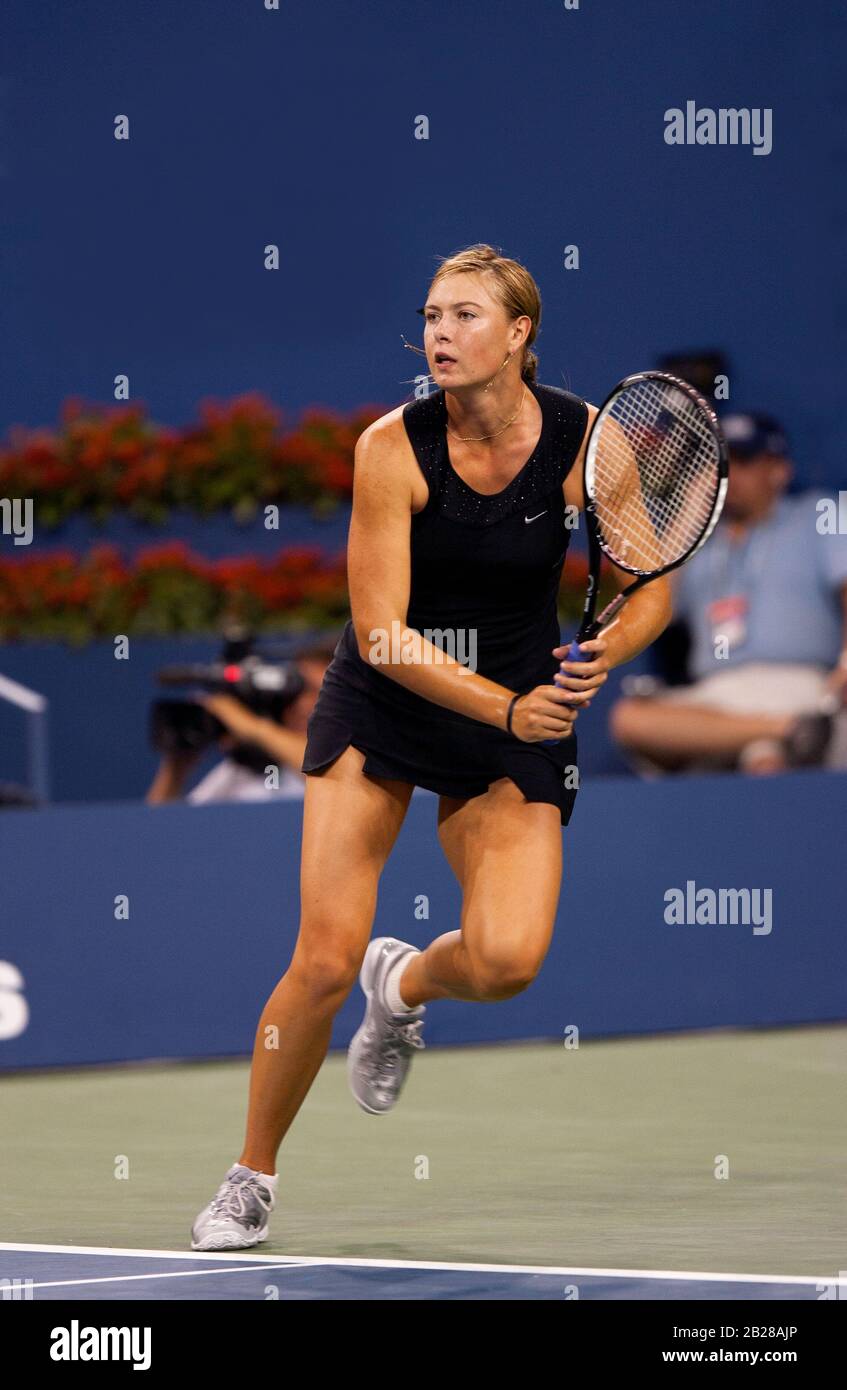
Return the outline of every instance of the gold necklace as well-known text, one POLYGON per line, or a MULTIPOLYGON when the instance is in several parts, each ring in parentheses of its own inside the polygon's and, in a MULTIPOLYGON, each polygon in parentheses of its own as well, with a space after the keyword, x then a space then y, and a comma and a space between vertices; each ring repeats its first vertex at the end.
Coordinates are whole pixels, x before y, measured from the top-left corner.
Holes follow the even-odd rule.
POLYGON ((449 422, 449 413, 447 416, 447 423, 446 428, 448 433, 461 442, 476 442, 496 437, 512 424, 522 408, 526 393, 526 384, 524 384, 522 394, 518 408, 514 414, 501 429, 489 435, 474 437, 469 436, 467 437, 458 436, 450 427, 449 422))

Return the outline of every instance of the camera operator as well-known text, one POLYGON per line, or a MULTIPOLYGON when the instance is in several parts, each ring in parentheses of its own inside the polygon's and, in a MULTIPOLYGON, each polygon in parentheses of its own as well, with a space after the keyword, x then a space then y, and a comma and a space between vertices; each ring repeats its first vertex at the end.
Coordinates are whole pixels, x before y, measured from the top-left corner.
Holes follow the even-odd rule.
POLYGON ((217 748, 226 755, 186 794, 185 785, 205 750, 175 748, 162 754, 159 766, 145 799, 149 805, 184 800, 194 804, 225 801, 255 801, 303 797, 304 779, 299 770, 306 745, 306 727, 335 647, 335 640, 317 642, 295 659, 304 686, 275 718, 257 713, 232 694, 215 692, 193 694, 192 699, 225 726, 226 732, 217 739, 217 748), (277 785, 268 785, 267 766, 278 768, 277 785))

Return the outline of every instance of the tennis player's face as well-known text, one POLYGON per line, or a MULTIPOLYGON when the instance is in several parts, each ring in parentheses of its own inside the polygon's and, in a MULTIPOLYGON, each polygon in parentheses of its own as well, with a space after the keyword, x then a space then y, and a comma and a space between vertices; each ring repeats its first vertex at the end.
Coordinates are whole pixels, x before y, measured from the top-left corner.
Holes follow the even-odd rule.
POLYGON ((430 372, 438 386, 450 390, 457 386, 469 386, 489 380, 501 365, 510 347, 509 320, 504 309, 487 291, 482 276, 457 273, 436 281, 431 288, 425 306, 424 341, 430 372))

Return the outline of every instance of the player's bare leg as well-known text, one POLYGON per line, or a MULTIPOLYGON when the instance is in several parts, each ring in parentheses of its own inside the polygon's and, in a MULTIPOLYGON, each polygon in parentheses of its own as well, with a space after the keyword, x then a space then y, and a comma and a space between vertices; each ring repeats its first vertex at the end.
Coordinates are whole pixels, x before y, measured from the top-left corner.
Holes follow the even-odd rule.
POLYGON ((438 838, 464 893, 460 929, 441 935, 423 951, 411 958, 398 983, 404 1001, 411 1007, 430 1000, 449 997, 488 1003, 512 997, 531 982, 543 962, 551 939, 560 889, 562 865, 561 822, 559 808, 549 803, 528 803, 510 778, 493 782, 487 793, 470 799, 440 798, 438 838))
POLYGON ((278 1147, 301 1105, 327 1053, 334 1017, 354 985, 372 929, 380 874, 401 827, 413 788, 409 783, 361 776, 362 754, 351 746, 324 773, 306 778, 300 886, 301 910, 300 929, 291 963, 268 1000, 259 1021, 254 1046, 245 1144, 239 1162, 263 1172, 274 1173, 278 1147))

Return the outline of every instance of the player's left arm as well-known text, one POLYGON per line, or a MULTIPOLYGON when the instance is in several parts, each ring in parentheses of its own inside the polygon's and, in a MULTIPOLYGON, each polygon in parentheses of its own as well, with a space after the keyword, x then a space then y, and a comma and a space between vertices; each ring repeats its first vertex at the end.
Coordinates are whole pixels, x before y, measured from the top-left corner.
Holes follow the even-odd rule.
MULTIPOLYGON (((652 643, 669 624, 672 614, 672 591, 669 576, 661 576, 643 587, 631 597, 614 620, 597 636, 581 644, 581 650, 593 653, 592 661, 568 662, 565 658, 569 646, 556 647, 553 652, 561 661, 561 673, 554 676, 554 682, 573 693, 573 703, 588 704, 600 686, 607 680, 609 670, 632 659, 652 643)), ((588 403, 588 419, 580 451, 562 486, 566 505, 584 512, 585 500, 583 483, 585 448, 598 408, 588 403)), ((633 576, 605 560, 619 592, 632 582, 633 576)))

